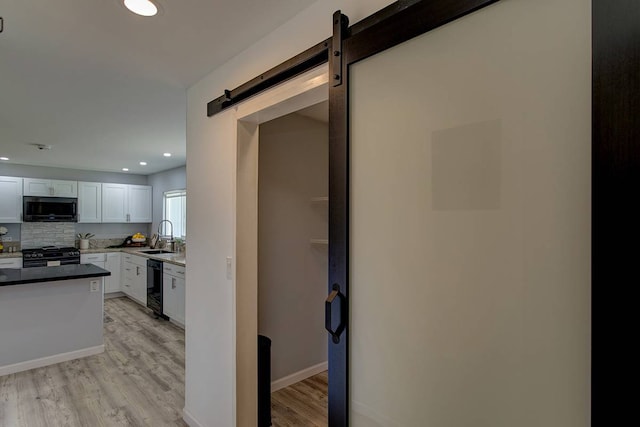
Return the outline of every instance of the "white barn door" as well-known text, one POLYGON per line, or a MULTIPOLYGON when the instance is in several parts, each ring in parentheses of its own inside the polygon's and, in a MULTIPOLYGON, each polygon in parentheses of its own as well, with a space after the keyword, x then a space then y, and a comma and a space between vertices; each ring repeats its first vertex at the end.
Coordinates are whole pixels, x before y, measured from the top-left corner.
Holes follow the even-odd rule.
POLYGON ((354 64, 349 69, 349 312, 349 425, 354 426, 502 427, 583 427, 590 424, 590 319, 591 3, 585 0, 505 0, 354 64))

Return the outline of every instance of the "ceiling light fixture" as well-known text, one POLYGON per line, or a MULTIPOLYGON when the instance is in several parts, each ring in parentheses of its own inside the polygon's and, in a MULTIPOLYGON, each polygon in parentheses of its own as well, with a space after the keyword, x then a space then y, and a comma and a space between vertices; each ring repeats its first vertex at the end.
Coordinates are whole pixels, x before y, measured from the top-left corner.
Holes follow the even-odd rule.
POLYGON ((124 0, 124 6, 132 12, 139 15, 147 17, 153 16, 158 13, 158 9, 156 5, 152 1, 148 0, 124 0))
POLYGON ((2 156, 1 158, 0 156, 0 160, 5 161, 11 160, 7 157, 2 156))
POLYGON ((171 157, 172 155, 173 154, 166 152, 168 153, 164 153, 163 156, 166 157, 171 157))
POLYGON ((128 172, 130 170, 127 168, 122 168, 122 171, 128 172))
POLYGON ((142 161, 138 163, 142 166, 146 166, 147 164, 147 162, 142 161))

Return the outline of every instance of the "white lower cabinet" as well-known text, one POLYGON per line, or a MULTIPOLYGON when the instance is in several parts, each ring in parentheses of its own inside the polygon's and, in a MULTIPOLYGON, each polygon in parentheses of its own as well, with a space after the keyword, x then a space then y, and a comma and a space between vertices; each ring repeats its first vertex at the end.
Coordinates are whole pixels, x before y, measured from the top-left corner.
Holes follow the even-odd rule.
POLYGON ((184 326, 185 321, 185 268, 167 263, 164 263, 163 270, 163 313, 169 317, 177 324, 184 326))
POLYGON ((80 264, 94 264, 102 268, 104 268, 106 260, 106 253, 94 253, 90 254, 81 254, 80 264))
POLYGON ((105 293, 112 293, 121 291, 121 254, 117 252, 112 253, 107 253, 106 256, 105 269, 111 272, 111 276, 105 277, 105 293))
POLYGON ((22 267, 22 258, 0 258, 0 269, 21 269, 22 267))
POLYGON ((122 254, 122 285, 121 290, 128 296, 141 304, 146 306, 147 302, 147 275, 146 258, 144 257, 128 254, 122 254))
POLYGON ((128 261, 126 261, 123 256, 122 267, 122 276, 121 291, 128 296, 133 298, 134 288, 133 284, 134 280, 134 275, 133 270, 134 272, 135 265, 128 261))

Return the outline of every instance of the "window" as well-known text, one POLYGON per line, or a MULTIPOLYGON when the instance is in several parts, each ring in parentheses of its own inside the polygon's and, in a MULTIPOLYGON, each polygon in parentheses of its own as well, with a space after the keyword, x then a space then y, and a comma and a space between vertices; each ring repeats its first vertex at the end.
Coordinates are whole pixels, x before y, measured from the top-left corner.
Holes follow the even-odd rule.
MULTIPOLYGON (((172 222, 173 226, 173 234, 175 238, 186 239, 186 190, 176 190, 165 192, 163 197, 164 201, 163 206, 163 218, 172 222)), ((169 234, 170 230, 170 226, 164 222, 163 227, 163 233, 169 234)))

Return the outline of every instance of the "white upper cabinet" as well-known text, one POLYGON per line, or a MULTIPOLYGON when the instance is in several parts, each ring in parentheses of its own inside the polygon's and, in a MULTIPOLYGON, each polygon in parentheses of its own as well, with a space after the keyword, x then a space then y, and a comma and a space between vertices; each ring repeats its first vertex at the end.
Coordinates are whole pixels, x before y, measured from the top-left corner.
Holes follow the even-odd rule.
POLYGON ((152 188, 149 186, 129 185, 128 191, 129 207, 129 222, 140 223, 152 223, 152 188))
POLYGON ((78 182, 78 223, 102 223, 102 184, 94 182, 78 182))
POLYGON ((51 180, 51 186, 53 190, 53 195, 57 197, 78 197, 78 181, 51 180))
POLYGON ((78 197, 78 181, 56 180, 37 179, 29 178, 24 178, 23 191, 24 196, 58 197, 78 197))
POLYGON ((22 202, 23 188, 23 178, 0 176, 0 223, 18 223, 22 222, 22 212, 23 206, 22 202))
POLYGON ((120 223, 127 222, 128 218, 128 201, 127 197, 128 191, 128 185, 124 184, 102 184, 102 222, 109 223, 120 223))
POLYGON ((152 187, 147 186, 120 184, 102 184, 102 223, 120 223, 125 222, 144 223, 148 223, 152 222, 152 187))

